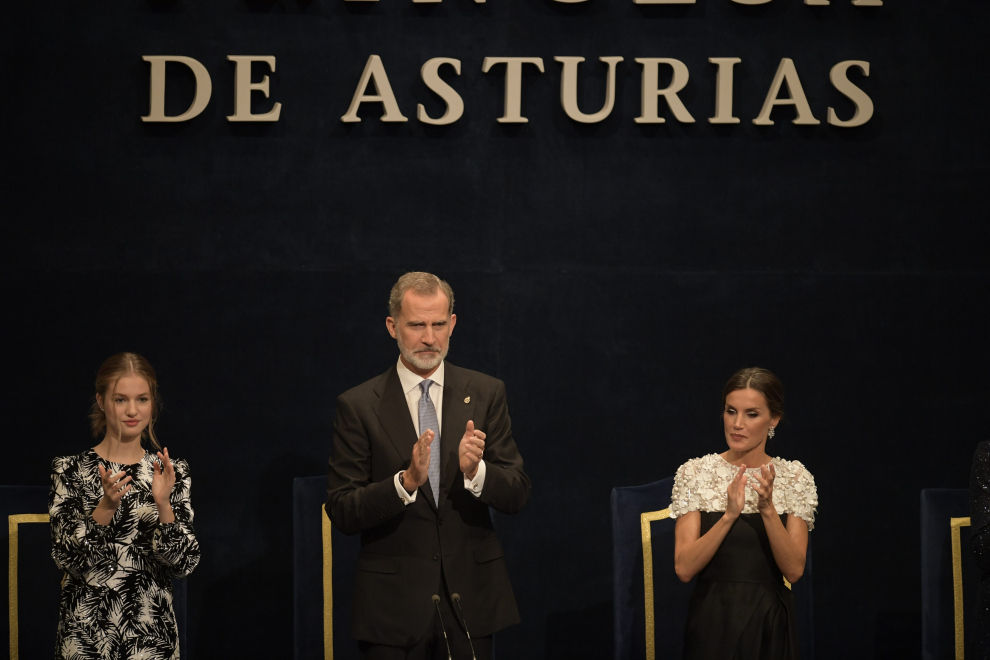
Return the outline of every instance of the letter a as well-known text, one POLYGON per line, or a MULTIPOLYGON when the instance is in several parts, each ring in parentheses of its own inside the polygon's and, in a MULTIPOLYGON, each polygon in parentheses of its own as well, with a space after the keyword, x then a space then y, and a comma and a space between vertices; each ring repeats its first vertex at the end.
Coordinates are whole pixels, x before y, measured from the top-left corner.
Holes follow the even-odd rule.
POLYGON ((381 122, 404 122, 409 121, 401 113, 389 83, 381 58, 377 55, 371 55, 367 62, 347 113, 341 119, 342 123, 358 122, 362 121, 357 115, 361 102, 382 102, 384 112, 381 118, 381 122), (374 86, 375 95, 367 95, 366 93, 369 82, 374 86))
POLYGON ((793 123, 797 125, 817 125, 821 122, 814 118, 807 99, 805 95, 793 61, 788 58, 783 58, 779 66, 759 116, 752 122, 757 125, 773 125, 773 121, 769 117, 774 105, 795 105, 797 116, 793 123), (779 92, 785 80, 786 80, 791 97, 782 99, 778 98, 779 92))

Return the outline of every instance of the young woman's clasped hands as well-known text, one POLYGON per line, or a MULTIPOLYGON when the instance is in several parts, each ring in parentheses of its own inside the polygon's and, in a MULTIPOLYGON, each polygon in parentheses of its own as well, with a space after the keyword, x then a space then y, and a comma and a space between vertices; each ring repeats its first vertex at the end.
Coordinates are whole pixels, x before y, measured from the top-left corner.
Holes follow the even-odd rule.
MULTIPOLYGON (((123 499, 133 486, 132 478, 123 470, 112 474, 102 464, 98 466, 104 494, 100 502, 92 514, 94 520, 101 525, 108 525, 123 499)), ((153 464, 152 491, 153 498, 158 509, 160 523, 167 524, 174 522, 175 518, 170 503, 170 496, 175 485, 175 472, 166 448, 162 451, 157 452, 158 461, 153 464)))

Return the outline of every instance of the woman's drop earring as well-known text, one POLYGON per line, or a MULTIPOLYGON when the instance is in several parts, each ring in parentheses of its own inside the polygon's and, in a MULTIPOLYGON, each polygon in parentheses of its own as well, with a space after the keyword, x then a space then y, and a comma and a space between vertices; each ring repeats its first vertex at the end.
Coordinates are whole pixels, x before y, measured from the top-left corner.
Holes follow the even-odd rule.
POLYGON ((771 439, 774 437, 775 431, 775 427, 771 426, 769 429, 768 434, 768 438, 771 439))

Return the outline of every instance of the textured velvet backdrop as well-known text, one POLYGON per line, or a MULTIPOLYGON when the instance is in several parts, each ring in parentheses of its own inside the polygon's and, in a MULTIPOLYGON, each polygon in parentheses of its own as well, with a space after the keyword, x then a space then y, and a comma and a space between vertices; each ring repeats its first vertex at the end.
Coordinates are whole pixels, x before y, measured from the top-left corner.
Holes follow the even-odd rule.
MULTIPOLYGON (((605 658, 611 655, 609 488, 668 477, 684 459, 722 448, 718 392, 731 371, 754 363, 775 369, 788 388, 789 413, 773 451, 805 462, 817 477, 821 503, 816 540, 816 635, 819 657, 918 657, 920 645, 919 489, 965 486, 972 449, 986 435, 987 205, 987 3, 912 2, 864 10, 841 0, 817 9, 789 0, 748 8, 720 0, 664 9, 603 0, 568 6, 542 0, 448 0, 430 7, 394 0, 378 2, 80 2, 8 3, 2 25, 4 155, 2 260, 7 484, 45 484, 52 456, 90 447, 85 420, 93 374, 101 359, 121 349, 141 351, 158 367, 167 407, 161 432, 173 454, 190 459, 203 561, 190 582, 190 644, 197 657, 289 658, 291 651, 291 478, 324 471, 337 393, 386 369, 397 353, 383 326, 388 287, 404 269, 432 269, 454 284, 459 318, 450 360, 505 379, 516 435, 534 485, 532 501, 520 516, 499 519, 524 622, 499 636, 499 655, 524 658, 605 658), (214 98, 201 117, 180 125, 146 125, 148 54, 183 54, 203 61, 213 77, 214 98), (678 57, 692 72, 682 98, 699 123, 638 126, 640 57, 678 57), (284 104, 280 123, 231 125, 233 68, 228 54, 276 55, 271 96, 284 104), (580 91, 585 112, 600 108, 605 68, 596 58, 622 54, 614 114, 594 127, 573 124, 560 109, 558 55, 582 55, 580 91), (408 124, 384 126, 372 104, 359 125, 340 124, 367 56, 381 54, 408 124), (793 127, 791 110, 774 111, 772 128, 752 126, 781 56, 794 58, 820 127, 793 127), (443 108, 417 78, 422 62, 441 55, 463 60, 462 76, 450 79, 468 106, 464 118, 444 129, 415 122, 416 102, 438 117, 443 108), (870 77, 853 76, 875 101, 878 114, 863 128, 842 131, 824 124, 829 104, 847 119, 852 106, 828 85, 829 68, 845 58, 870 61, 870 77), (481 75, 485 56, 542 56, 547 72, 524 74, 523 126, 500 126, 504 68, 481 75), (711 127, 715 69, 706 58, 736 56, 736 126, 711 127)), ((189 103, 190 78, 169 69, 170 113, 189 103)))

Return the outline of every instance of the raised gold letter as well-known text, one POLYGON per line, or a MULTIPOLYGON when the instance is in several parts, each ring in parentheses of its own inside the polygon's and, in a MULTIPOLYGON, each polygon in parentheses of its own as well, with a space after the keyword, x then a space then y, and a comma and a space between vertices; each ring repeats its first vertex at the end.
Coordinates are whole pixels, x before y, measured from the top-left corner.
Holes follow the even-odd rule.
POLYGON ((686 85, 689 79, 689 73, 685 64, 679 60, 666 58, 636 58, 635 61, 643 65, 642 86, 641 116, 634 119, 635 123, 665 123, 665 119, 658 116, 658 97, 662 95, 677 120, 683 123, 691 123, 695 121, 677 95, 686 85), (670 85, 664 89, 658 89, 658 69, 660 64, 670 65, 673 71, 670 85))
POLYGON ((709 62, 718 65, 716 84, 716 115, 708 120, 713 124, 737 124, 741 121, 733 115, 733 74, 734 65, 741 62, 741 58, 734 57, 730 58, 709 58, 709 62))
POLYGON ((251 91, 261 91, 267 99, 269 95, 269 78, 266 74, 259 83, 251 83, 251 64, 255 61, 265 62, 269 65, 271 72, 275 72, 275 56, 228 56, 228 60, 236 62, 234 87, 235 107, 234 114, 227 117, 228 121, 235 122, 274 122, 279 120, 281 105, 277 101, 269 112, 262 114, 251 114, 251 91))
POLYGON ((821 122, 814 118, 804 92, 793 61, 788 58, 782 58, 771 87, 759 116, 752 122, 757 125, 770 125, 774 123, 769 117, 774 105, 794 105, 798 116, 792 122, 797 125, 817 125, 821 122), (785 79, 791 96, 784 99, 777 98, 781 87, 785 79))
POLYGON ((521 73, 523 64, 532 64, 537 66, 540 72, 544 72, 543 59, 538 57, 486 57, 483 62, 482 73, 487 73, 493 65, 506 63, 504 116, 496 119, 500 123, 527 123, 528 119, 521 116, 521 73))
POLYGON ((462 98, 439 76, 438 69, 443 64, 450 64, 454 69, 456 74, 460 76, 461 68, 461 62, 456 59, 438 57, 429 60, 421 67, 421 76, 425 84, 445 102, 447 106, 445 113, 438 119, 430 118, 422 104, 417 105, 417 117, 419 121, 433 125, 443 125, 455 123, 463 114, 464 106, 462 98))
POLYGON ((210 99, 212 91, 212 84, 209 74, 203 65, 195 59, 182 56, 143 56, 142 59, 151 63, 150 105, 149 114, 140 118, 145 122, 183 122, 198 116, 206 107, 210 99), (166 62, 176 62, 184 64, 192 70, 196 80, 196 92, 192 103, 184 114, 173 116, 166 116, 164 111, 166 62))
POLYGON ((596 113, 588 115, 581 112, 577 102, 577 76, 578 64, 584 61, 585 57, 557 56, 554 60, 563 63, 561 82, 561 103, 564 110, 571 119, 581 123, 596 123, 605 119, 613 109, 615 93, 615 74, 616 64, 625 58, 618 56, 601 57, 600 60, 608 65, 606 88, 606 96, 603 108, 596 113))
POLYGON ((829 124, 841 127, 854 127, 863 125, 871 119, 874 111, 874 104, 868 95, 850 81, 847 76, 848 69, 854 66, 860 69, 864 76, 869 76, 869 62, 850 60, 838 63, 830 70, 830 80, 835 88, 853 102, 856 107, 853 117, 847 121, 839 120, 832 107, 828 107, 827 120, 829 124))
POLYGON ((384 113, 380 120, 384 122, 404 122, 409 121, 401 113, 388 81, 384 67, 380 57, 376 55, 371 55, 367 62, 348 110, 341 120, 343 122, 360 122, 361 120, 357 115, 361 102, 379 102, 383 104, 384 113), (375 87, 375 95, 365 95, 369 81, 375 87))

